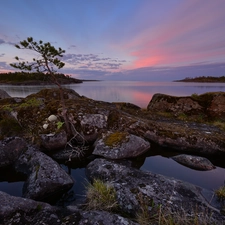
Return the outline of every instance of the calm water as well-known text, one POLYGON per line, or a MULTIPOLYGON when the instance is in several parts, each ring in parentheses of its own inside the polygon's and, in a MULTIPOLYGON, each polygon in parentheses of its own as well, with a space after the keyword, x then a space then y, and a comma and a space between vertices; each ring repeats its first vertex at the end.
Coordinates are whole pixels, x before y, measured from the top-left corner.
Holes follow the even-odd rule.
MULTIPOLYGON (((160 93, 172 95, 177 96, 187 96, 193 94, 193 93, 200 94, 207 92, 221 91, 225 91, 225 83, 196 83, 174 82, 154 82, 132 81, 100 81, 96 82, 86 82, 79 84, 66 85, 65 87, 70 88, 74 90, 81 95, 97 100, 105 101, 110 102, 129 102, 137 105, 141 107, 146 108, 153 95, 156 93, 160 93)), ((35 93, 44 88, 51 88, 51 86, 23 86, 1 85, 0 88, 6 91, 13 97, 25 97, 31 93, 35 93)))
MULTIPOLYGON (((193 94, 193 93, 200 94, 207 92, 221 91, 225 91, 225 84, 217 83, 192 83, 170 82, 155 82, 121 81, 101 81, 97 82, 85 82, 81 84, 66 85, 66 87, 74 90, 81 95, 97 100, 112 102, 127 102, 135 104, 143 108, 146 108, 153 95, 156 93, 160 93, 178 96, 187 96, 193 94)), ((209 171, 198 171, 183 166, 172 160, 168 154, 153 148, 153 153, 148 155, 143 161, 139 167, 143 170, 147 170, 193 183, 199 186, 212 190, 216 189, 224 184, 225 176, 225 163, 218 163, 218 160, 214 160, 214 164, 216 165, 216 169, 209 171)), ((1 85, 0 88, 6 91, 13 97, 25 97, 31 93, 35 93, 44 88, 50 88, 53 86, 21 86, 1 85)), ((21 196, 23 182, 13 182, 13 180, 8 181, 0 175, 0 190, 17 196, 21 196)), ((79 197, 84 189, 85 177, 85 169, 83 168, 71 169, 71 174, 76 182, 72 190, 79 197)))

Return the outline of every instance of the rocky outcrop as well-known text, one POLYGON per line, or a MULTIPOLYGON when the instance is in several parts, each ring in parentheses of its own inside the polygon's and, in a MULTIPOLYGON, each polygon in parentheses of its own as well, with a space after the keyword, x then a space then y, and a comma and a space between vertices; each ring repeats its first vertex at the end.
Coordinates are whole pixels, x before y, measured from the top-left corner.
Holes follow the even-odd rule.
POLYGON ((55 197, 56 196, 60 196, 71 188, 73 184, 73 180, 71 178, 59 165, 59 164, 43 153, 31 147, 24 153, 20 157, 16 163, 15 167, 16 171, 26 174, 28 177, 24 184, 23 191, 23 195, 24 197, 36 200, 47 201, 55 197))
POLYGON ((56 208, 46 203, 34 201, 33 200, 17 197, 11 196, 5 193, 0 191, 1 206, 0 209, 0 223, 1 225, 10 224, 25 225, 30 224, 36 225, 43 224, 47 224, 51 225, 55 224, 60 224, 59 219, 56 213, 56 208))
POLYGON ((122 163, 120 163, 103 159, 96 159, 87 166, 86 171, 87 177, 91 180, 96 179, 100 179, 110 183, 115 189, 117 193, 117 199, 121 210, 132 216, 139 211, 142 203, 145 202, 147 208, 151 211, 153 205, 162 206, 161 210, 165 210, 178 213, 183 211, 190 215, 198 207, 198 213, 206 217, 211 215, 211 223, 220 224, 225 219, 220 214, 218 209, 214 208, 209 202, 213 203, 213 193, 200 188, 188 183, 182 182, 182 181, 149 172, 146 172, 126 166, 122 163))
POLYGON ((197 156, 182 154, 183 155, 179 155, 172 157, 172 159, 181 164, 193 169, 207 171, 207 170, 211 170, 217 168, 206 158, 197 156))
POLYGON ((13 138, 8 138, 2 141, 0 141, 0 168, 13 165, 20 156, 23 153, 28 149, 27 144, 22 138, 16 137, 11 137, 13 138))
POLYGON ((216 119, 225 120, 225 92, 211 92, 200 95, 194 94, 191 96, 183 97, 179 97, 162 94, 155 94, 149 103, 147 109, 152 112, 169 113, 177 117, 182 117, 186 116, 198 118, 196 117, 204 117, 201 119, 211 119, 215 120, 216 119))
POLYGON ((103 134, 102 138, 96 141, 95 146, 93 153, 95 155, 103 156, 104 157, 110 159, 116 159, 133 158, 138 156, 144 153, 148 150, 149 150, 150 146, 149 142, 148 142, 141 138, 126 132, 108 132, 110 133, 103 134))

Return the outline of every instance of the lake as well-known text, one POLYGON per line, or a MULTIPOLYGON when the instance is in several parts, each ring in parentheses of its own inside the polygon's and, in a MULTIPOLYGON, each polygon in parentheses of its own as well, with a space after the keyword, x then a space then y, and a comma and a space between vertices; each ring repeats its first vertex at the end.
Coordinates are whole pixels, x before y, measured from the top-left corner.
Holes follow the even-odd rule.
MULTIPOLYGON (((194 94, 202 94, 206 92, 225 91, 225 83, 196 83, 174 82, 154 82, 132 81, 96 81, 92 82, 86 82, 79 84, 65 85, 65 87, 73 89, 79 94, 97 100, 111 102, 127 102, 135 104, 143 108, 147 108, 147 106, 152 97, 156 93, 161 93, 176 96, 188 96, 194 94)), ((225 176, 225 163, 220 159, 213 159, 213 162, 216 167, 216 169, 209 171, 199 171, 188 168, 179 164, 170 158, 170 157, 179 153, 174 152, 168 153, 163 149, 158 149, 158 147, 153 147, 149 153, 147 153, 146 158, 142 158, 139 163, 139 168, 142 170, 147 170, 186 181, 210 190, 215 190, 224 184, 225 176)), ((53 86, 23 86, 1 85, 0 88, 6 91, 13 97, 25 97, 30 94, 35 93, 44 88, 50 88, 53 86)), ((8 180, 0 172, 0 190, 17 196, 21 196, 23 182, 16 178, 8 180)), ((71 170, 71 174, 75 180, 75 184, 71 191, 75 193, 75 197, 78 198, 82 193, 84 189, 83 186, 85 182, 85 168, 76 168, 71 170)), ((65 170, 68 169, 62 165, 65 170)))

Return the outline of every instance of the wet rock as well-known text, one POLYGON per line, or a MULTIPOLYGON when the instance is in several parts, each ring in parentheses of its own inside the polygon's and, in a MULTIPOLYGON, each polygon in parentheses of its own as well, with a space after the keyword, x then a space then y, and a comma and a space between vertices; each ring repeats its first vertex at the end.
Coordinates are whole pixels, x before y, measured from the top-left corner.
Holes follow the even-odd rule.
POLYGON ((138 224, 128 219, 121 216, 104 211, 89 211, 87 212, 82 212, 81 214, 82 218, 79 222, 78 225, 94 224, 109 225, 138 225, 138 224))
POLYGON ((24 140, 24 139, 17 137, 10 137, 12 138, 8 138, 2 141, 0 141, 0 167, 10 166, 10 165, 14 164, 21 154, 27 150, 27 144, 24 140))
POLYGON ((5 91, 1 89, 0 90, 0 99, 11 98, 11 96, 5 91))
POLYGON ((65 131, 63 130, 54 134, 42 134, 41 137, 41 144, 46 150, 51 151, 57 150, 60 149, 64 149, 66 145, 67 141, 67 135, 65 131))
POLYGON ((213 194, 212 192, 202 189, 189 183, 183 182, 182 181, 149 172, 142 171, 116 162, 104 159, 96 159, 86 166, 86 174, 89 180, 100 179, 106 182, 110 182, 112 186, 116 189, 118 203, 122 211, 134 216, 136 212, 140 209, 141 203, 144 198, 148 208, 152 208, 153 201, 156 207, 160 205, 162 210, 168 210, 172 212, 185 212, 188 214, 194 213, 197 207, 199 215, 200 214, 208 211, 208 215, 212 215, 210 219, 212 223, 221 224, 224 219, 216 208, 213 207, 209 202, 210 198, 212 205, 213 194))
POLYGON ((33 201, 33 200, 17 197, 11 196, 5 193, 0 191, 1 206, 0 209, 0 224, 11 224, 24 225, 29 224, 38 225, 43 224, 54 225, 61 224, 61 222, 58 217, 56 213, 56 208, 46 203, 33 201))
POLYGON ((25 153, 21 155, 17 162, 15 166, 16 171, 21 172, 27 175, 28 177, 24 184, 23 191, 23 195, 24 197, 36 200, 47 201, 55 196, 59 196, 69 190, 73 186, 73 181, 69 175, 60 167, 58 163, 57 163, 48 156, 32 147, 30 147, 25 153))
POLYGON ((96 141, 95 146, 93 153, 95 155, 103 156, 104 157, 110 159, 118 159, 131 158, 136 157, 146 152, 150 147, 150 143, 139 137, 128 133, 126 132, 108 132, 107 134, 103 134, 102 138, 96 141))
POLYGON ((211 170, 217 168, 206 158, 197 156, 182 154, 183 155, 179 155, 172 157, 172 159, 181 164, 193 169, 207 171, 207 170, 211 170))

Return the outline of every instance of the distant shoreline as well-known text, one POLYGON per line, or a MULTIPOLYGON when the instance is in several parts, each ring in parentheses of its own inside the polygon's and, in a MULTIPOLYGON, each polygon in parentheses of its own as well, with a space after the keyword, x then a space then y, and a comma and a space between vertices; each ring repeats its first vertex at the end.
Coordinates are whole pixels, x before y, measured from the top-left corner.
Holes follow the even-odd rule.
POLYGON ((202 83, 225 83, 225 76, 218 77, 206 76, 208 77, 202 76, 201 77, 189 78, 190 77, 180 80, 176 80, 172 82, 194 82, 199 83, 197 82, 202 83))

